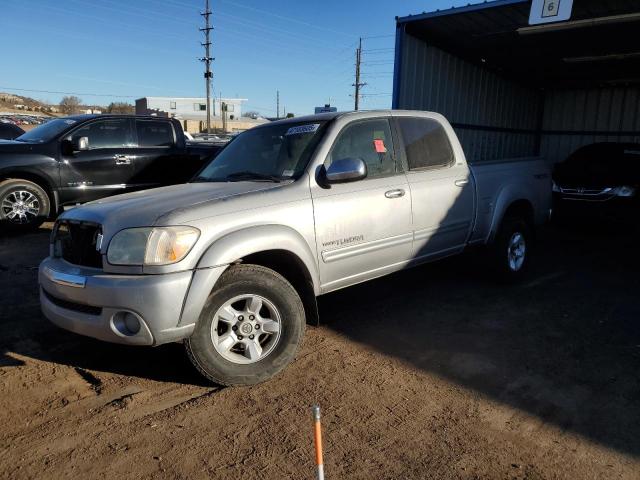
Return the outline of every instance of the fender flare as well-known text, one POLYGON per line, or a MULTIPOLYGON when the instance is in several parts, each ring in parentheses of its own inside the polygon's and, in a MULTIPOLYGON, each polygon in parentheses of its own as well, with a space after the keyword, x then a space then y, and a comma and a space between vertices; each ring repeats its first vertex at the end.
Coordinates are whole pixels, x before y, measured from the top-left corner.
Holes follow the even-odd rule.
MULTIPOLYGON (((246 256, 268 250, 285 250, 296 256, 306 268, 313 284, 313 289, 316 296, 320 294, 319 280, 316 261, 308 244, 300 234, 291 228, 280 225, 259 225, 238 230, 225 235, 214 240, 201 256, 194 273, 192 281, 184 303, 182 314, 178 326, 195 324, 206 302, 208 296, 220 277, 231 264, 246 256)), ((317 306, 315 316, 317 322, 317 306)))
POLYGON ((270 224, 250 227, 235 231, 217 239, 211 244, 201 257, 197 265, 197 269, 213 267, 230 264, 245 256, 267 250, 285 250, 297 256, 305 266, 313 283, 314 291, 318 296, 320 292, 318 270, 316 258, 306 240, 295 230, 287 226, 270 224))
POLYGON ((488 237, 486 243, 490 243, 494 239, 497 232, 501 225, 507 210, 512 204, 518 201, 526 201, 532 205, 535 205, 531 190, 525 183, 514 183, 506 186, 501 189, 496 198, 495 206, 488 237))

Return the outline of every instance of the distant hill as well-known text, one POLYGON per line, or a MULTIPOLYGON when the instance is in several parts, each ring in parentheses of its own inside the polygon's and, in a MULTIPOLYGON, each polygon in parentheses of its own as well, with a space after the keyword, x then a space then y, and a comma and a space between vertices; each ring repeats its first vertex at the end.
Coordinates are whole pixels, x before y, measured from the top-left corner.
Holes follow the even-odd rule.
POLYGON ((58 109, 56 105, 49 105, 35 99, 28 97, 2 92, 0 92, 0 111, 15 112, 15 113, 32 112, 39 112, 46 115, 55 115, 58 109))

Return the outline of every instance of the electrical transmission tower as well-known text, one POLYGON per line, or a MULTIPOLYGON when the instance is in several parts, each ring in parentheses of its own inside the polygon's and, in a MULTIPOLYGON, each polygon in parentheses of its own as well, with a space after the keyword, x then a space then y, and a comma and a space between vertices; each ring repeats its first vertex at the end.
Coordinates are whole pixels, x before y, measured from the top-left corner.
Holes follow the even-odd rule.
POLYGON ((356 50, 356 61, 355 68, 356 66, 355 75, 355 83, 351 85, 355 87, 354 97, 355 101, 355 108, 356 112, 359 108, 360 92, 361 87, 365 86, 367 84, 360 81, 361 53, 362 55, 362 38, 360 38, 358 47, 356 50))
POLYGON ((205 70, 204 74, 206 86, 206 129, 207 133, 210 133, 211 125, 211 102, 210 98, 211 94, 211 80, 213 76, 211 69, 211 64, 214 59, 210 55, 210 48, 212 44, 210 40, 210 32, 213 28, 210 23, 210 17, 212 13, 209 4, 209 0, 205 0, 205 11, 201 13, 205 20, 205 27, 198 29, 205 34, 205 42, 200 44, 205 48, 205 56, 199 60, 205 63, 205 70))

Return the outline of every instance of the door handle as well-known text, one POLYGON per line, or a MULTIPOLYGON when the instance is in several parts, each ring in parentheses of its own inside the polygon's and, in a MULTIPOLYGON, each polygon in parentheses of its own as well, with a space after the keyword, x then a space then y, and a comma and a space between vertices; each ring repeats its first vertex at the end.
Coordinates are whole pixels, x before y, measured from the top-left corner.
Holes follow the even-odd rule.
POLYGON ((129 165, 131 164, 131 160, 129 156, 125 155, 115 155, 114 157, 116 166, 117 165, 129 165))
POLYGON ((468 184, 469 182, 469 180, 467 179, 459 179, 454 182, 456 186, 461 187, 462 187, 468 184))
POLYGON ((385 193, 385 197, 388 198, 399 198, 405 195, 405 190, 401 189, 397 189, 393 190, 390 190, 386 192, 385 193))

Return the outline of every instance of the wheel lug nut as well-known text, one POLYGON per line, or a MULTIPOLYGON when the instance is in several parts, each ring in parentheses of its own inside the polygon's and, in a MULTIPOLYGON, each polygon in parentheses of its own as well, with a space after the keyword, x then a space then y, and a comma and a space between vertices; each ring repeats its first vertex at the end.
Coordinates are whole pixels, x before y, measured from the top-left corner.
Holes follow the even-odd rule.
POLYGON ((253 340, 254 339, 254 335, 250 335, 249 338, 253 340))
POLYGON ((238 328, 235 324, 233 327, 232 325, 232 330, 235 331, 237 331, 238 328))
POLYGON ((255 326, 256 331, 257 330, 260 329, 260 325, 258 324, 256 325, 255 326))
POLYGON ((243 321, 244 319, 244 318, 241 314, 238 318, 239 321, 243 321))
POLYGON ((238 335, 238 339, 241 340, 243 339, 243 336, 242 335, 238 335))

